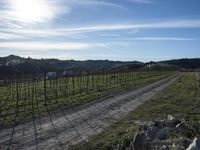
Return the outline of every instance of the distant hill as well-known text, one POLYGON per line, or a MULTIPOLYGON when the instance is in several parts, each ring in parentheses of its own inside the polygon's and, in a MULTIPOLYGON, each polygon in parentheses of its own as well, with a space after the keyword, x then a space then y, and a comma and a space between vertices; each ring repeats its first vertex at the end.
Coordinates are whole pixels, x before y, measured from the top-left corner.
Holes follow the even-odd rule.
POLYGON ((136 68, 141 67, 142 67, 144 63, 136 61, 123 62, 121 61, 98 60, 90 60, 82 61, 68 60, 48 59, 41 59, 23 58, 18 56, 10 55, 11 56, 4 57, 0 57, 0 74, 17 73, 15 72, 22 73, 33 73, 37 72, 38 73, 42 73, 50 71, 65 71, 69 70, 75 72, 86 71, 90 71, 92 70, 93 72, 98 71, 111 71, 117 69, 115 68, 126 69, 124 68, 129 69, 124 66, 131 65, 136 68))
POLYGON ((196 58, 190 59, 184 58, 186 59, 177 59, 164 61, 160 62, 165 64, 177 66, 183 69, 199 69, 200 67, 200 58, 196 58))
POLYGON ((0 75, 6 75, 12 73, 42 73, 52 71, 69 71, 78 72, 85 71, 89 72, 90 71, 94 72, 101 71, 123 71, 140 69, 165 70, 190 70, 199 69, 200 67, 200 59, 196 58, 197 59, 181 59, 171 60, 156 62, 151 62, 145 63, 137 61, 129 61, 125 62, 121 61, 97 60, 89 60, 83 61, 69 60, 47 59, 39 59, 25 58, 13 55, 10 55, 6 57, 0 57, 0 75))

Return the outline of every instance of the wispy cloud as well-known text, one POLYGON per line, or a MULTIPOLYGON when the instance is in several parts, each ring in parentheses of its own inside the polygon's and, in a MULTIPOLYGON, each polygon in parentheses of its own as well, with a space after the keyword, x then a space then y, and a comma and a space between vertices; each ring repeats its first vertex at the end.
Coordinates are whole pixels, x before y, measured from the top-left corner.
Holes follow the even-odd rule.
MULTIPOLYGON (((21 28, 23 29, 17 28, 0 28, 0 34, 9 34, 13 36, 9 36, 5 36, 5 40, 6 39, 11 38, 11 39, 16 37, 13 37, 15 36, 23 38, 28 37, 28 38, 33 37, 55 37, 53 36, 61 37, 63 36, 68 37, 82 34, 90 32, 103 32, 112 31, 130 30, 145 29, 155 29, 162 28, 160 29, 177 28, 200 28, 200 20, 177 20, 173 21, 157 22, 152 23, 132 24, 115 24, 99 25, 85 26, 70 28, 58 28, 50 29, 52 28, 46 29, 27 29, 21 28)), ((3 39, 4 37, 0 37, 3 39)))
POLYGON ((101 1, 99 0, 83 0, 85 1, 77 0, 68 0, 68 2, 69 2, 71 6, 79 5, 83 5, 88 6, 88 5, 103 6, 112 7, 121 8, 125 8, 120 5, 116 3, 111 2, 104 0, 106 1, 102 0, 101 1))
POLYGON ((88 26, 84 27, 72 28, 61 29, 62 31, 71 32, 87 32, 104 31, 122 30, 143 29, 160 28, 200 28, 200 20, 176 20, 174 21, 159 22, 153 23, 133 24, 110 24, 104 25, 88 26))
POLYGON ((129 1, 137 3, 146 4, 152 3, 152 1, 150 0, 129 0, 129 1))
POLYGON ((105 37, 121 37, 122 35, 121 34, 107 33, 103 33, 99 34, 100 36, 105 37))
POLYGON ((15 49, 24 50, 28 50, 26 51, 33 50, 39 50, 37 51, 46 50, 70 50, 81 49, 85 49, 97 46, 101 46, 98 44, 81 43, 76 43, 60 42, 43 42, 39 42, 35 41, 31 42, 26 42, 22 41, 24 42, 0 42, 0 47, 3 48, 15 49))
POLYGON ((198 39, 189 38, 175 37, 137 37, 135 38, 131 38, 128 40, 138 40, 141 41, 139 40, 144 41, 193 41, 198 39))
POLYGON ((21 35, 14 34, 8 33, 1 33, 0 31, 0 39, 7 40, 12 39, 25 38, 21 35))

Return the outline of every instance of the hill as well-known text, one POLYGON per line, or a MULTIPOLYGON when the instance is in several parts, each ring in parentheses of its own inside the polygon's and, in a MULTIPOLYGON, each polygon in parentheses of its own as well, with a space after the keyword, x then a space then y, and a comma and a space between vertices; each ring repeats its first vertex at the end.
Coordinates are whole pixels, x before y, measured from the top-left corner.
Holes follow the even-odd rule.
POLYGON ((97 60, 89 60, 83 61, 69 60, 47 59, 39 59, 25 58, 13 55, 10 55, 6 57, 0 57, 0 74, 6 75, 12 73, 42 73, 50 71, 69 71, 78 72, 85 71, 89 72, 90 71, 94 72, 101 71, 121 71, 134 70, 143 69, 150 70, 148 69, 155 70, 192 70, 199 69, 200 67, 200 60, 199 58, 191 59, 181 59, 169 60, 157 62, 151 62, 145 63, 137 61, 129 61, 125 62, 121 61, 97 60))
POLYGON ((189 58, 186 58, 182 59, 177 59, 164 61, 160 62, 165 64, 177 66, 183 69, 199 69, 200 67, 200 60, 199 58, 187 59, 189 58))
POLYGON ((144 63, 136 61, 123 62, 121 61, 98 60, 90 60, 82 61, 68 60, 48 59, 41 59, 23 58, 18 56, 10 55, 11 56, 4 57, 0 57, 0 74, 17 73, 15 72, 22 73, 36 73, 34 72, 41 73, 51 71, 62 71, 73 70, 73 72, 87 71, 91 71, 92 70, 93 72, 98 71, 110 71, 114 70, 118 68, 123 69, 130 69, 124 66, 130 66, 134 68, 138 68, 142 67, 144 63))

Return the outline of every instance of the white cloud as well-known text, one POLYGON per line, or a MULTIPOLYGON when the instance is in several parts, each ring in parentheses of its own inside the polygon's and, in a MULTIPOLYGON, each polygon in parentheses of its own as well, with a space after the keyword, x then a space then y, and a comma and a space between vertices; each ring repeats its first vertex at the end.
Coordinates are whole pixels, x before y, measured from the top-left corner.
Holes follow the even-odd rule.
POLYGON ((61 31, 66 32, 87 32, 104 31, 109 31, 122 30, 143 29, 160 28, 200 28, 200 20, 174 20, 176 21, 172 21, 160 22, 152 23, 134 24, 113 24, 88 26, 84 27, 76 28, 71 28, 61 29, 61 31))
POLYGON ((15 34, 7 33, 0 32, 0 39, 8 40, 9 39, 13 39, 24 38, 22 37, 24 36, 15 34))
POLYGON ((131 38, 128 40, 138 40, 141 41, 139 40, 144 41, 193 41, 197 39, 188 38, 174 37, 137 37, 135 38, 131 38))
POLYGON ((173 21, 163 22, 152 23, 134 24, 115 24, 99 25, 85 26, 73 28, 62 28, 56 29, 38 30, 16 30, 15 32, 20 34, 21 33, 36 34, 41 34, 46 35, 44 34, 51 35, 64 35, 62 36, 69 34, 77 34, 89 32, 93 32, 110 31, 127 30, 142 29, 167 28, 200 28, 200 20, 177 20, 173 21))
POLYGON ((77 0, 71 0, 70 4, 71 3, 73 5, 88 5, 86 6, 90 5, 103 6, 111 7, 124 8, 122 6, 115 3, 113 3, 106 1, 100 0, 102 1, 98 0, 83 0, 85 1, 77 0))
POLYGON ((36 52, 52 50, 81 50, 93 48, 108 48, 114 45, 117 46, 126 46, 130 45, 126 42, 110 42, 96 43, 98 42, 93 43, 75 42, 54 42, 46 41, 42 42, 38 41, 22 41, 14 42, 10 41, 12 42, 0 42, 0 48, 8 49, 16 51, 23 51, 28 53, 29 52, 36 52))
MULTIPOLYGON (((157 29, 182 28, 200 28, 200 20, 173 20, 175 21, 155 22, 151 23, 133 24, 107 24, 87 26, 78 27, 70 28, 58 28, 50 29, 52 28, 46 29, 35 29, 15 28, 0 28, 0 34, 2 34, 2 35, 6 33, 11 35, 13 36, 5 35, 7 36, 2 36, 1 39, 6 39, 10 38, 11 39, 15 39, 15 35, 17 37, 25 38, 44 37, 48 38, 53 37, 70 37, 70 38, 74 37, 78 37, 82 36, 86 33, 93 32, 103 32, 100 34, 108 34, 107 31, 115 31, 128 30, 133 31, 131 30, 146 29, 157 29)), ((112 35, 115 33, 109 33, 112 35)))
POLYGON ((121 34, 107 33, 102 33, 98 35, 101 35, 99 36, 106 37, 121 37, 121 34))
POLYGON ((129 0, 129 1, 137 3, 145 4, 152 3, 152 1, 148 0, 129 0))
POLYGON ((81 49, 85 49, 97 46, 100 46, 97 44, 81 43, 76 43, 60 42, 56 43, 48 42, 40 42, 35 41, 31 42, 0 42, 0 47, 3 48, 13 49, 24 50, 28 51, 31 50, 35 50, 39 51, 44 50, 56 50, 54 49, 63 50, 68 50, 81 49))

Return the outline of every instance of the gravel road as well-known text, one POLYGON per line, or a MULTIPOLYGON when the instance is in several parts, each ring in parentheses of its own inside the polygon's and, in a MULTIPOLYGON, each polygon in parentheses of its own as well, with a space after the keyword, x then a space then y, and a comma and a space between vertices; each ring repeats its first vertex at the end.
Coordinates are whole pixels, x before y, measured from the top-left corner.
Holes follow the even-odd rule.
POLYGON ((123 117, 143 103, 148 101, 155 95, 161 92, 165 88, 169 85, 173 83, 180 75, 175 75, 138 89, 98 101, 83 105, 78 107, 65 109, 61 106, 59 110, 53 111, 48 111, 47 109, 47 114, 42 117, 38 118, 33 118, 32 121, 21 124, 14 127, 0 130, 0 150, 9 149, 32 150, 36 149, 41 150, 49 150, 70 149, 73 145, 78 143, 82 141, 86 141, 88 137, 97 134, 101 132, 110 125, 123 117))

